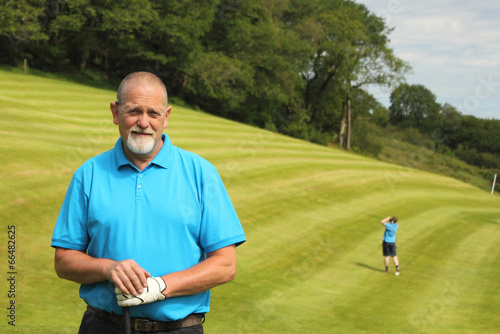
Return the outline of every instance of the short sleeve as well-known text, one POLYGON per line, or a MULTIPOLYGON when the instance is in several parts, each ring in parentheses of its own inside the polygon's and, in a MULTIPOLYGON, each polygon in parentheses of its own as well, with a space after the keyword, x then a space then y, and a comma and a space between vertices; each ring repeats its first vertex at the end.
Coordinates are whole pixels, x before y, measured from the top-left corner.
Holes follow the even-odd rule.
POLYGON ((84 186, 74 175, 69 186, 53 232, 51 247, 58 247, 85 251, 87 248, 88 242, 87 223, 87 205, 88 201, 84 191, 84 186))
POLYGON ((202 194, 202 214, 200 240, 201 245, 207 254, 221 248, 234 244, 237 246, 246 241, 244 232, 236 212, 222 181, 216 169, 208 174, 203 183, 202 194))

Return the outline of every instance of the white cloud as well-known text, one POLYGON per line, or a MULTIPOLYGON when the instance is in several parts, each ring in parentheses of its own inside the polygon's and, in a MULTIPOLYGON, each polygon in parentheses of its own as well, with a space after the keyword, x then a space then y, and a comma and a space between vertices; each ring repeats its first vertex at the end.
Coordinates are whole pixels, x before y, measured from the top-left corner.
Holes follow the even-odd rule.
MULTIPOLYGON (((483 118, 500 118, 500 0, 482 0, 473 2, 462 0, 419 1, 401 0, 359 0, 358 3, 363 3, 369 10, 385 19, 388 26, 395 28, 390 37, 391 41, 390 46, 394 49, 396 56, 408 62, 413 68, 415 74, 408 77, 408 82, 412 84, 422 84, 432 91, 437 97, 438 102, 451 104, 464 107, 461 112, 483 118), (475 96, 482 84, 480 79, 491 76, 491 80, 489 95, 480 99, 475 96), (465 103, 474 100, 477 104, 465 103)), ((375 96, 388 106, 388 93, 377 92, 375 96)))

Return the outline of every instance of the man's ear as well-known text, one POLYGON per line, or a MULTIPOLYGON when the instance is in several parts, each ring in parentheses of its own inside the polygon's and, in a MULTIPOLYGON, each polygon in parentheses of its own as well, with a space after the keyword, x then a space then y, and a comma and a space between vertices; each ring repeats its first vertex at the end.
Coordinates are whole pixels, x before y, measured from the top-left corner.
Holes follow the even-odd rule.
POLYGON ((118 110, 118 106, 116 102, 116 101, 110 103, 110 107, 113 117, 113 123, 116 125, 120 124, 119 123, 118 110))
POLYGON ((168 124, 168 120, 172 107, 173 106, 168 106, 166 112, 166 114, 163 126, 164 129, 167 128, 168 124))

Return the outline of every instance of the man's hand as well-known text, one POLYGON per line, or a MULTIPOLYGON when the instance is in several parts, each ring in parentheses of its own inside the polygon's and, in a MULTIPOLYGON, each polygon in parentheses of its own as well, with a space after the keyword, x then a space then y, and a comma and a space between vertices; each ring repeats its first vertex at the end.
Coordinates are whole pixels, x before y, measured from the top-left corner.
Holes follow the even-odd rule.
POLYGON ((380 223, 384 225, 391 220, 391 218, 389 215, 387 218, 383 219, 380 223))
POLYGON ((151 277, 147 279, 147 286, 146 290, 142 293, 136 296, 129 294, 123 293, 121 289, 116 286, 115 288, 115 292, 117 296, 118 305, 122 307, 134 306, 153 302, 166 299, 166 296, 161 293, 166 289, 166 285, 164 281, 161 277, 151 277))
POLYGON ((143 288, 147 288, 147 278, 151 276, 148 272, 141 267, 133 260, 123 260, 125 261, 114 262, 107 269, 106 274, 106 278, 122 291, 123 293, 135 296, 139 294, 143 293, 143 288))

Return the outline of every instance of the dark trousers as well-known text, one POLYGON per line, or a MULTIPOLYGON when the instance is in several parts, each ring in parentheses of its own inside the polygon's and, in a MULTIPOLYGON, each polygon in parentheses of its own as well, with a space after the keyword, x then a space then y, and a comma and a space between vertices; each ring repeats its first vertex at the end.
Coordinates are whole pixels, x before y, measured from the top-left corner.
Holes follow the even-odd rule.
MULTIPOLYGON (((78 334, 121 334, 125 333, 124 327, 114 323, 110 321, 105 320, 90 311, 85 311, 79 330, 78 334)), ((168 334, 203 334, 203 324, 183 328, 168 332, 168 334)), ((144 334, 147 332, 141 332, 132 330, 132 334, 144 334)), ((167 332, 153 332, 159 334, 167 334, 167 332)))

